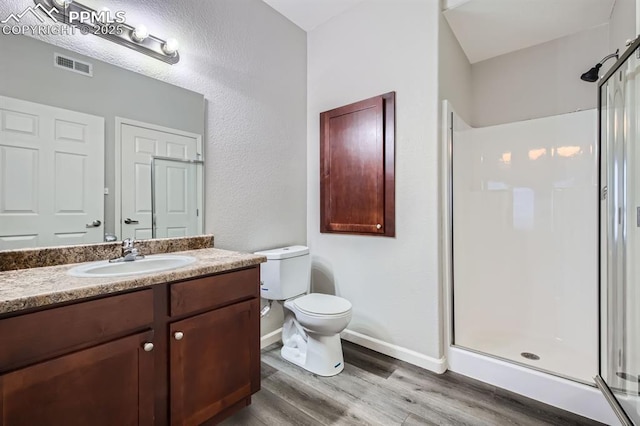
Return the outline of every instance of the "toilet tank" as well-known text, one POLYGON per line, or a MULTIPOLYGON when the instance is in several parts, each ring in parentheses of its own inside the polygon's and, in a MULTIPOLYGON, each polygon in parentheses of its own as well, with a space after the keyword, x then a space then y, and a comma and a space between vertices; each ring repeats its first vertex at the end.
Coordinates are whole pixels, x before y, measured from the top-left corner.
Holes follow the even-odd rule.
POLYGON ((261 264, 261 297, 266 299, 275 300, 285 300, 308 292, 310 281, 310 259, 308 247, 302 246, 290 246, 279 248, 256 252, 257 255, 262 255, 267 257, 267 262, 261 264))

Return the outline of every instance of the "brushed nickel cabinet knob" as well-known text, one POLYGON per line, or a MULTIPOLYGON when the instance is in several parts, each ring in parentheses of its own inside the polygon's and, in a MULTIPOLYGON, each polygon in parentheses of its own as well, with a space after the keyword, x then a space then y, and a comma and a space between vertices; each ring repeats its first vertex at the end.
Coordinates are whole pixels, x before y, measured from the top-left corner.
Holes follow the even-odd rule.
POLYGON ((144 351, 149 352, 153 350, 154 346, 154 344, 150 342, 145 342, 143 346, 144 351))
POLYGON ((377 224, 376 227, 378 230, 382 228, 382 225, 381 224, 377 224))
POLYGON ((184 336, 183 332, 177 331, 179 332, 175 332, 174 335, 175 340, 181 340, 184 336))

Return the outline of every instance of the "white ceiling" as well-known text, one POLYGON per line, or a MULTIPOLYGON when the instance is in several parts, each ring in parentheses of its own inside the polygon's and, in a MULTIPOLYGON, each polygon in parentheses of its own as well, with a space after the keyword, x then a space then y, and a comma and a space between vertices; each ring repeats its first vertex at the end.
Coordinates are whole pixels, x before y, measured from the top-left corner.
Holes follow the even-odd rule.
POLYGON ((319 25, 344 12, 364 0, 263 0, 269 5, 301 28, 306 31, 312 30, 319 25))
POLYGON ((444 14, 470 62, 474 63, 497 56, 556 39, 609 21, 615 0, 446 0, 444 14))

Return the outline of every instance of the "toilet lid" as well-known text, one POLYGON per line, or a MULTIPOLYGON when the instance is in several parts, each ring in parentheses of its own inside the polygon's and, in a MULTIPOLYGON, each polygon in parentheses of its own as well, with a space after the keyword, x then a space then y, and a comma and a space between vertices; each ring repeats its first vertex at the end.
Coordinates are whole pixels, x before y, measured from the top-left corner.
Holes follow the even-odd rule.
POLYGON ((312 293, 295 299, 293 301, 296 307, 302 311, 313 314, 328 315, 338 315, 349 311, 352 307, 351 303, 347 300, 336 296, 316 293, 312 293))

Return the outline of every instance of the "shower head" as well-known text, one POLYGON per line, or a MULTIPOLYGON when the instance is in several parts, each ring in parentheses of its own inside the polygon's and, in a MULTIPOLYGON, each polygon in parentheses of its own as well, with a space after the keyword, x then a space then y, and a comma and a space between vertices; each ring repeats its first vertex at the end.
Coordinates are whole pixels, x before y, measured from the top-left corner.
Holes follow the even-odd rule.
POLYGON ((580 78, 584 81, 589 82, 596 82, 599 78, 599 70, 603 64, 599 63, 586 72, 582 74, 580 78))
POLYGON ((581 80, 588 82, 596 82, 599 78, 599 70, 605 62, 609 59, 614 57, 618 60, 618 55, 619 49, 614 53, 608 55, 593 67, 586 72, 581 75, 581 80))

